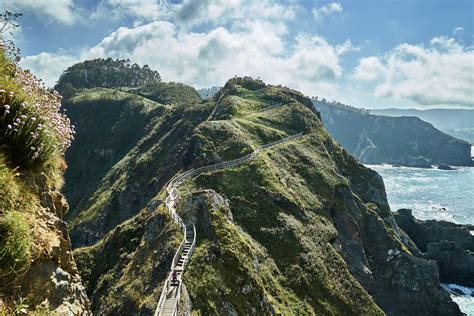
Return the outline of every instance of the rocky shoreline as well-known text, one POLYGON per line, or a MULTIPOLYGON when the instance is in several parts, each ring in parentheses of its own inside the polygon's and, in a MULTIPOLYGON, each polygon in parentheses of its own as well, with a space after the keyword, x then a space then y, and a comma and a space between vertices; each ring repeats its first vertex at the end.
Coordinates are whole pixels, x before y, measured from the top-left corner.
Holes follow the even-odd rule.
POLYGON ((415 244, 420 253, 413 253, 422 258, 436 261, 438 267, 441 282, 448 283, 453 283, 469 287, 474 287, 474 237, 471 233, 474 229, 474 225, 463 225, 445 221, 427 220, 425 221, 416 219, 412 214, 412 209, 401 209, 393 213, 398 225, 410 238, 415 244))

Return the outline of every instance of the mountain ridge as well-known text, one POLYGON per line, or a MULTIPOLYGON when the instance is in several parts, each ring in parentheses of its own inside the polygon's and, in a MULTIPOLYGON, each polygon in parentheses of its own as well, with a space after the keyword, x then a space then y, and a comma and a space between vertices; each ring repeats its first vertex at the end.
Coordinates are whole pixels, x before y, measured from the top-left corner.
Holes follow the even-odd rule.
POLYGON ((388 163, 402 165, 427 167, 433 164, 443 164, 469 166, 473 164, 470 153, 471 149, 468 142, 454 138, 438 130, 431 124, 427 123, 416 117, 392 117, 369 114, 372 112, 351 107, 343 106, 313 99, 314 106, 321 112, 326 127, 336 140, 363 163, 373 164, 388 163))
MULTIPOLYGON (((77 141, 70 151, 84 154, 88 165, 70 159, 66 186, 72 202, 71 218, 73 245, 82 247, 74 251, 95 313, 152 313, 180 238, 164 208, 165 184, 179 171, 240 157, 269 142, 304 131, 303 138, 273 148, 242 166, 203 174, 184 183, 178 209, 186 223, 196 223, 199 238, 195 253, 184 276, 183 300, 190 311, 205 313, 318 313, 383 314, 381 308, 390 314, 396 312, 413 313, 417 310, 403 308, 418 302, 421 309, 457 313, 457 307, 437 285, 436 266, 412 256, 402 241, 388 206, 381 177, 376 173, 360 165, 329 136, 310 100, 300 93, 287 88, 267 85, 261 81, 246 77, 231 79, 213 99, 199 102, 193 100, 162 105, 138 99, 129 93, 101 90, 108 97, 86 98, 72 97, 65 101, 72 120, 77 125, 77 141), (105 141, 127 126, 135 127, 137 116, 145 119, 142 140, 128 140, 129 151, 114 159, 113 165, 90 154, 95 152, 116 153, 121 144, 105 141), (96 190, 80 192, 70 183, 74 174, 99 184, 96 190), (99 113, 118 109, 118 116, 128 120, 112 120, 113 124, 98 125, 108 116, 99 113), (378 271, 392 271, 396 286, 385 284, 378 271), (411 285, 423 290, 417 296, 399 294, 412 292, 411 285), (370 235, 384 236, 382 242, 372 243, 370 235), (396 256, 386 254, 390 249, 399 251, 396 256), (80 219, 83 211, 93 216, 80 219), (91 174, 98 175, 98 180, 88 179, 91 174), (80 197, 85 203, 75 203, 80 197)), ((75 93, 82 95, 96 92, 84 90, 75 93)))

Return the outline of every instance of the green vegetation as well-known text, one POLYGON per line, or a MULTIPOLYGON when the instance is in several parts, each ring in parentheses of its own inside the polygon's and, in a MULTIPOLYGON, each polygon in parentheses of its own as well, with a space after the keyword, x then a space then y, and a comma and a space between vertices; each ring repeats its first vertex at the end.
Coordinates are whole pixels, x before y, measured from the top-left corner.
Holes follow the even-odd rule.
MULTIPOLYGON (((67 100, 68 113, 77 125, 77 140, 70 152, 67 180, 66 192, 73 209, 68 214, 74 246, 86 246, 75 251, 83 279, 92 298, 92 310, 99 314, 149 313, 154 308, 175 249, 179 242, 177 227, 170 221, 163 204, 166 184, 177 172, 241 157, 264 144, 304 131, 304 136, 261 152, 255 159, 236 167, 205 173, 180 185, 180 212, 185 221, 197 223, 198 244, 184 277, 195 315, 220 314, 382 315, 386 294, 381 291, 393 291, 385 276, 387 272, 398 273, 387 259, 387 249, 398 249, 409 256, 392 224, 382 180, 376 173, 359 164, 328 135, 310 101, 300 93, 284 87, 269 86, 249 78, 234 78, 213 98, 205 102, 195 99, 191 90, 179 85, 151 84, 137 88, 106 89, 100 88, 76 90, 67 100)), ((408 292, 402 281, 396 290, 408 292)), ((422 287, 427 284, 417 280, 422 287)))
POLYGON ((41 316, 47 316, 54 315, 53 311, 52 313, 48 300, 39 305, 37 305, 33 311, 29 311, 29 305, 27 299, 23 298, 19 298, 13 302, 12 306, 6 305, 4 304, 0 306, 0 316, 22 315, 41 316))
POLYGON ((174 104, 188 102, 200 102, 201 98, 195 89, 189 86, 180 83, 170 82, 166 83, 164 82, 154 81, 143 85, 137 88, 131 89, 125 89, 131 92, 145 97, 156 102, 163 104, 174 104))
POLYGON ((156 307, 156 302, 160 295, 163 284, 176 249, 179 245, 182 235, 177 227, 168 217, 164 205, 161 205, 156 213, 151 215, 146 210, 119 225, 99 242, 92 246, 77 249, 74 254, 85 286, 92 303, 92 310, 101 315, 134 314, 138 311, 148 314, 152 313, 156 307))
POLYGON ((273 260, 269 259, 264 249, 247 235, 243 234, 238 227, 229 222, 223 210, 219 208, 210 214, 210 220, 215 238, 214 240, 203 240, 193 256, 193 260, 185 275, 185 282, 188 287, 195 295, 193 299, 194 308, 202 315, 222 314, 225 309, 224 302, 230 302, 237 314, 247 314, 249 310, 254 309, 257 314, 312 314, 310 305, 300 301, 296 295, 284 286, 287 279, 281 275, 273 260), (204 265, 197 264, 206 258, 218 255, 218 259, 204 265), (265 302, 262 307, 261 301, 265 302))
POLYGON ((115 59, 109 58, 105 59, 99 58, 78 63, 66 69, 60 77, 55 89, 62 93, 71 94, 71 88, 76 89, 99 87, 104 87, 108 88, 115 87, 136 87, 146 83, 161 80, 159 73, 151 69, 146 64, 142 67, 135 63, 131 65, 130 60, 115 59))
POLYGON ((174 173, 183 167, 185 156, 196 126, 207 118, 212 110, 212 103, 195 102, 192 97, 190 102, 178 101, 172 106, 161 104, 136 94, 116 89, 96 88, 79 90, 64 102, 69 116, 76 126, 76 135, 75 144, 67 153, 66 157, 69 167, 65 174, 66 182, 75 184, 70 186, 66 185, 65 190, 71 209, 66 216, 70 226, 73 246, 83 246, 93 243, 123 221, 137 214, 174 173), (82 232, 84 227, 94 232, 94 236, 85 236, 82 232), (97 220, 104 217, 103 221, 97 220))
POLYGON ((0 275, 4 276, 21 272, 28 268, 33 259, 33 253, 41 254, 48 250, 49 245, 47 241, 40 242, 38 238, 42 238, 38 224, 38 215, 41 210, 38 189, 30 179, 43 172, 47 179, 47 184, 59 188, 62 183, 60 176, 63 162, 61 156, 72 140, 72 130, 68 119, 63 115, 59 113, 59 96, 43 87, 31 74, 21 69, 12 61, 7 58, 5 52, 1 50, 0 57, 0 275))
POLYGON ((7 274, 12 272, 16 273, 24 269, 30 258, 31 250, 32 237, 30 233, 30 225, 24 214, 18 211, 10 211, 3 215, 0 221, 0 266, 2 271, 7 274))
POLYGON ((25 168, 38 168, 42 166, 55 155, 61 155, 70 145, 73 136, 73 132, 68 118, 60 113, 60 96, 41 85, 39 81, 28 72, 24 71, 6 57, 4 52, 0 51, 0 99, 0 144, 6 147, 6 151, 13 165, 25 168))
MULTIPOLYGON (((241 166, 207 173, 189 181, 180 188, 184 202, 181 207, 184 218, 195 216, 189 203, 201 190, 212 189, 229 200, 230 210, 209 208, 208 222, 212 229, 211 235, 208 228, 198 231, 199 243, 185 276, 185 282, 193 302, 194 313, 203 315, 229 313, 247 314, 251 310, 259 314, 275 313, 308 315, 315 314, 384 314, 349 271, 346 263, 330 244, 338 234, 332 223, 332 213, 346 211, 348 202, 338 193, 343 187, 350 191, 355 174, 365 174, 367 185, 377 185, 382 189, 381 183, 367 181, 371 176, 368 170, 359 170, 354 159, 348 157, 332 140, 307 102, 299 103, 301 95, 283 88, 261 85, 259 81, 238 78, 229 81, 220 93, 217 115, 223 120, 203 122, 195 132, 200 144, 194 156, 199 157, 194 163, 202 165, 240 157, 258 146, 302 131, 306 133, 305 137, 263 151, 253 160, 241 166), (268 107, 269 102, 281 102, 280 106, 261 111, 268 107), (231 211, 233 222, 225 215, 231 211)), ((382 200, 377 206, 381 213, 388 212, 388 205, 382 200)), ((361 193, 360 198, 368 203, 372 197, 361 193)), ((196 220, 199 227, 207 218, 203 216, 196 220)), ((357 194, 359 188, 352 187, 357 194)))
MULTIPOLYGON (((39 270, 48 273, 51 263, 71 274, 68 285, 75 281, 71 269, 75 266, 68 252, 68 238, 58 217, 67 209, 61 196, 58 191, 62 184, 62 173, 66 167, 62 156, 73 140, 73 129, 68 119, 60 110, 60 95, 46 87, 28 71, 18 67, 19 54, 13 43, 4 39, 4 30, 19 14, 8 12, 0 15, 0 116, 0 291, 2 295, 0 306, 0 315, 51 315, 51 310, 47 298, 55 294, 59 295, 70 290, 63 287, 56 293, 45 290, 50 284, 38 281, 42 276, 34 273, 39 270)), ((59 305, 56 300, 53 310, 59 305)))

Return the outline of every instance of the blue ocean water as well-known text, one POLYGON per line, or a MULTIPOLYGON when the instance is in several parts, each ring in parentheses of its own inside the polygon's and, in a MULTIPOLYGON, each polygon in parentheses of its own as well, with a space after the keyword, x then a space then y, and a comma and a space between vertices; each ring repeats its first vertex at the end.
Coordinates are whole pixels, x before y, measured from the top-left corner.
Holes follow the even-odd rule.
POLYGON ((474 224, 474 167, 459 167, 455 170, 449 171, 434 169, 413 168, 405 167, 393 167, 389 165, 370 165, 369 167, 377 172, 383 177, 386 189, 388 200, 392 210, 396 210, 402 208, 409 208, 413 209, 413 215, 420 219, 429 219, 446 220, 464 224, 474 224))
MULTIPOLYGON (((387 197, 392 210, 403 208, 412 208, 414 216, 420 219, 427 219, 446 220, 463 224, 474 224, 474 167, 460 167, 455 170, 447 171, 442 170, 401 167, 394 167, 387 165, 372 165, 367 166, 376 171, 383 177, 386 188, 387 197)), ((470 316, 474 316, 474 298, 469 293, 474 293, 474 289, 463 288, 466 295, 461 296, 452 295, 453 299, 460 307, 463 312, 470 316)), ((446 288, 458 286, 444 284, 446 288)))

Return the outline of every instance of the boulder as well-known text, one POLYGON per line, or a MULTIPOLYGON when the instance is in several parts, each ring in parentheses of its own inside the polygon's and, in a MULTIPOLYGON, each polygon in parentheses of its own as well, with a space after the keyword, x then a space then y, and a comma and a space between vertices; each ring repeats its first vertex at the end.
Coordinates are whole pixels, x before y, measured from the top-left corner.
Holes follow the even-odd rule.
POLYGON ((441 163, 443 164, 438 164, 437 169, 442 170, 454 170, 456 169, 452 167, 447 164, 441 163))
POLYGON ((401 165, 408 166, 406 167, 425 168, 432 168, 430 161, 426 158, 422 156, 416 157, 409 156, 405 156, 401 161, 401 165))

